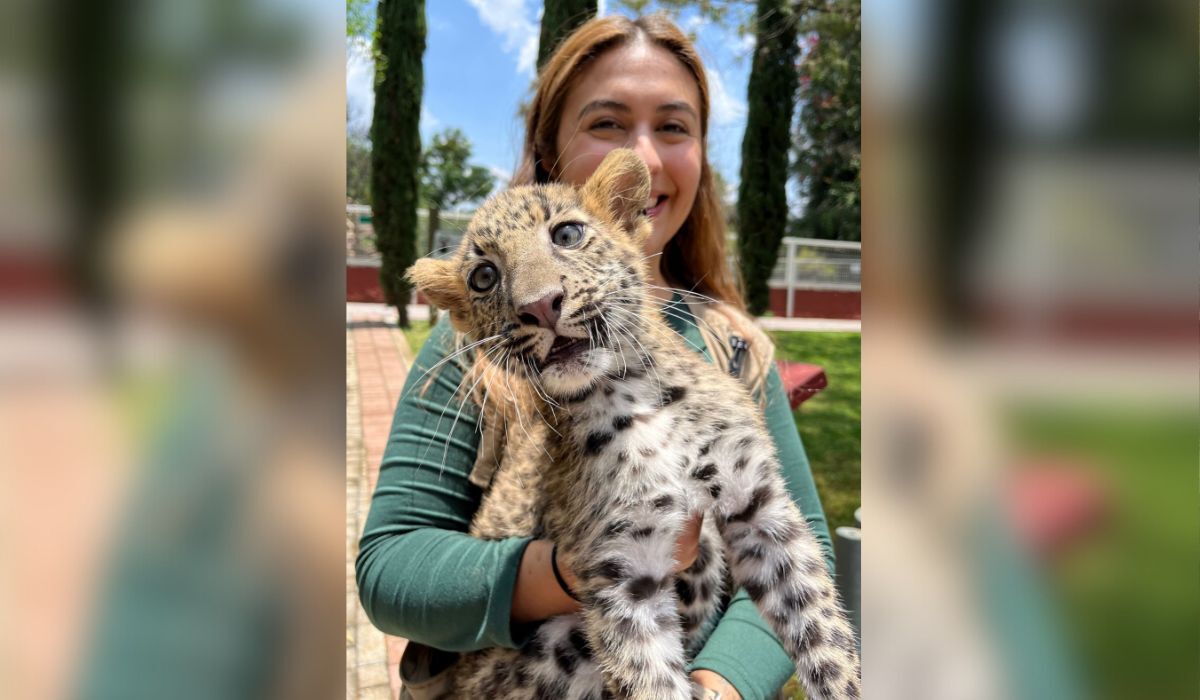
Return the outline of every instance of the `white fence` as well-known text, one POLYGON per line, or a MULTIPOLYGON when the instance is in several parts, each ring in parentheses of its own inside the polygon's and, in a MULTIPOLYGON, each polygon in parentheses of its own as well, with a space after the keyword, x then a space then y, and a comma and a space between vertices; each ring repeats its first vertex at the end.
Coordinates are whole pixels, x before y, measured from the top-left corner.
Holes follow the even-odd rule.
POLYGON ((793 317, 794 291, 798 289, 812 289, 838 291, 859 291, 861 287, 861 243, 855 242, 789 237, 784 237, 779 257, 769 281, 769 287, 787 289, 786 317, 793 317))

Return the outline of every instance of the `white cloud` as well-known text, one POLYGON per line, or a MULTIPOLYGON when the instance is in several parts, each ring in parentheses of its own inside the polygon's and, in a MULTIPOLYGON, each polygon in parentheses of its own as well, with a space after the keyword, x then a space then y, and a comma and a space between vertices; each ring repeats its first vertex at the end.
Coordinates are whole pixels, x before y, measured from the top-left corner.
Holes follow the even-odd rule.
POLYGON ((747 32, 738 39, 733 48, 734 55, 740 57, 749 56, 754 50, 756 46, 756 35, 751 32, 747 32))
POLYGON ((510 54, 515 52, 517 56, 517 72, 534 76, 539 38, 539 26, 530 16, 536 17, 536 13, 531 13, 524 0, 468 0, 469 4, 476 9, 481 22, 502 38, 502 46, 504 51, 510 54))
POLYGON ((597 16, 602 17, 606 16, 607 12, 607 0, 598 0, 597 7, 597 16))
POLYGON ((710 24, 710 20, 702 14, 698 12, 689 16, 682 21, 681 27, 685 32, 692 33, 698 32, 702 28, 710 24))
POLYGON ((429 111, 427 107, 423 104, 421 108, 419 128, 423 135, 431 133, 443 124, 441 121, 429 111))
POLYGON ((501 167, 492 165, 487 167, 492 176, 497 182, 497 187, 506 187, 511 179, 512 177, 512 172, 501 167))
POLYGON ((720 71, 712 70, 708 74, 712 119, 715 125, 724 126, 735 123, 745 118, 747 111, 746 103, 730 94, 726 88, 720 71))

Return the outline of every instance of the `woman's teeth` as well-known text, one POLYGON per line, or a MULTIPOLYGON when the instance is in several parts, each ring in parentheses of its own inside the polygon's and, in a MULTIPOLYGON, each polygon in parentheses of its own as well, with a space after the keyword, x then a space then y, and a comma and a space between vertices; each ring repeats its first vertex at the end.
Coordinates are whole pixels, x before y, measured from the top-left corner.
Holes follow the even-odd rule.
POLYGON ((661 211, 662 205, 668 197, 665 195, 660 195, 643 210, 643 214, 652 217, 657 215, 661 211))

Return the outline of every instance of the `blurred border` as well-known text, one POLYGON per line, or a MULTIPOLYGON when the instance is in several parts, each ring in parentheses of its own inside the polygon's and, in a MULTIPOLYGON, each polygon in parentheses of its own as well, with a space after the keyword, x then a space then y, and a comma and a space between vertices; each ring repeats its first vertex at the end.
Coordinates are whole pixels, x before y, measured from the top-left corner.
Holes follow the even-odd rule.
POLYGON ((0 50, 0 353, 0 512, 4 541, 0 591, 5 697, 329 697, 341 691, 344 651, 344 343, 341 330, 344 287, 344 19, 341 5, 304 0, 131 3, 69 1, 49 4, 18 1, 0 8, 6 38, 0 50))
POLYGON ((1193 590, 1196 566, 1197 322, 1196 231, 1197 7, 1180 3, 1040 2, 864 2, 864 255, 863 438, 864 518, 874 535, 864 541, 864 686, 870 698, 958 698, 1193 697, 1199 679, 1195 663, 1200 613, 1193 590))

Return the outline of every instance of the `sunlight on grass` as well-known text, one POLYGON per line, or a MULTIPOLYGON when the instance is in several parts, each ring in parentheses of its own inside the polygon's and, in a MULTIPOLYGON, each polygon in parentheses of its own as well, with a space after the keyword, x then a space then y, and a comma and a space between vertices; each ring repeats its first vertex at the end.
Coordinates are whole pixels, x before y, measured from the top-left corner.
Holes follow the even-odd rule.
POLYGON ((861 505, 860 410, 861 376, 860 361, 861 333, 776 332, 771 334, 776 343, 776 358, 819 365, 825 369, 829 386, 801 405, 794 415, 812 470, 831 531, 838 526, 857 526, 853 512, 861 505))

